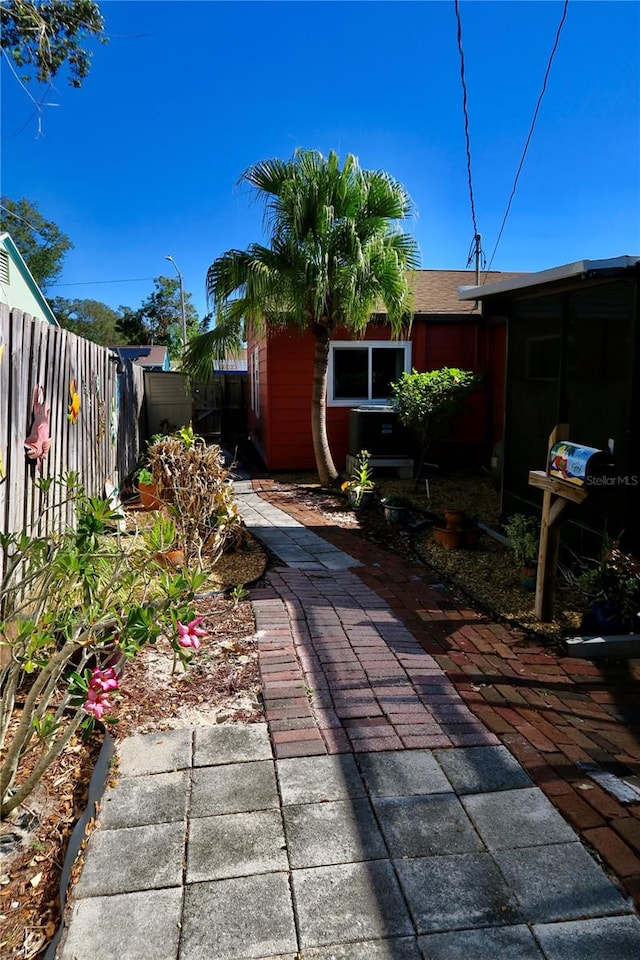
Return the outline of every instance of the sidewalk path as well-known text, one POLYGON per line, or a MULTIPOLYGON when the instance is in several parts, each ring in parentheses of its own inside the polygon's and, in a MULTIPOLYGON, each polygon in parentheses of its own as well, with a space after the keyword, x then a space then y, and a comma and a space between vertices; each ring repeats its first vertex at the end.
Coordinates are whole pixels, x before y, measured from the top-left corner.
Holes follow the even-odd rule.
MULTIPOLYGON (((377 568, 378 580, 354 543, 339 557, 299 531, 286 515, 270 510, 266 521, 286 539, 277 548, 290 555, 253 594, 268 724, 206 727, 131 737, 120 746, 120 782, 105 795, 74 896, 72 915, 59 956, 67 960, 409 960, 639 960, 640 922, 631 901, 585 847, 571 826, 483 720, 439 662, 440 648, 426 649, 379 592, 364 581, 400 585, 392 569, 377 568), (292 557, 290 538, 301 552, 292 557)), ((434 624, 442 624, 442 593, 418 579, 412 583, 434 624)), ((264 536, 265 512, 250 493, 243 514, 258 537, 264 536)))
POLYGON ((578 764, 590 763, 630 778, 640 790, 640 660, 589 662, 583 659, 561 656, 533 636, 479 614, 439 582, 435 572, 417 564, 411 564, 322 517, 320 513, 298 505, 276 492, 278 486, 268 479, 254 482, 263 496, 361 562, 352 572, 386 602, 404 625, 434 659, 477 719, 499 738, 581 836, 599 854, 640 908, 640 803, 624 804, 588 778, 578 764))

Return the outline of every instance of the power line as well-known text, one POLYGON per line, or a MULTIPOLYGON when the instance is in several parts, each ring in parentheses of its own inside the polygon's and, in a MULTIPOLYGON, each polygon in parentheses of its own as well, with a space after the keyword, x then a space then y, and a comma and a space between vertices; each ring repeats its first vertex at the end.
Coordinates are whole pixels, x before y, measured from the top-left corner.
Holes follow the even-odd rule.
POLYGON ((522 154, 506 209, 494 248, 486 271, 485 278, 490 270, 507 220, 528 149, 545 92, 553 60, 558 46, 561 33, 567 14, 569 0, 564 0, 563 11, 545 73, 542 88, 534 112, 532 121, 522 154))
POLYGON ((0 208, 11 216, 24 223, 31 229, 36 233, 40 234, 42 228, 37 227, 1 203, 0 204, 0 208))
POLYGON ((462 31, 459 4, 459 0, 454 0, 457 25, 457 40, 460 59, 460 69, 463 97, 463 106, 467 161, 468 181, 474 238, 478 235, 472 180, 471 157, 468 108, 467 103, 467 90, 465 76, 465 64, 464 53, 462 43, 462 31))

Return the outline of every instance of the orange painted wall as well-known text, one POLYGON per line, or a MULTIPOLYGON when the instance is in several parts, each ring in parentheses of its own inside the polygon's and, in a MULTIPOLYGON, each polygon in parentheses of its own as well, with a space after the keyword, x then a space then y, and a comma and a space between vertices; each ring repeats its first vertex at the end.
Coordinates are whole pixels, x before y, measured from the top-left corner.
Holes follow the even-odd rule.
MULTIPOLYGON (((260 348, 260 417, 256 419, 251 409, 249 413, 249 432, 268 469, 313 469, 315 465, 311 435, 311 396, 313 369, 314 339, 311 332, 280 331, 255 339, 250 337, 248 354, 250 371, 252 350, 257 343, 260 348)), ((419 370, 436 369, 443 366, 457 366, 485 374, 485 382, 471 397, 471 408, 456 429, 453 443, 442 445, 436 452, 441 459, 458 455, 481 462, 487 459, 491 448, 491 413, 488 405, 492 394, 487 385, 491 382, 487 330, 480 322, 436 321, 417 318, 412 329, 412 366, 419 370)), ((327 420, 329 440, 337 469, 344 469, 348 449, 349 407, 327 407, 327 420)), ((389 327, 373 324, 367 331, 366 340, 389 340, 389 327)), ((345 331, 334 336, 335 340, 350 340, 345 331)))

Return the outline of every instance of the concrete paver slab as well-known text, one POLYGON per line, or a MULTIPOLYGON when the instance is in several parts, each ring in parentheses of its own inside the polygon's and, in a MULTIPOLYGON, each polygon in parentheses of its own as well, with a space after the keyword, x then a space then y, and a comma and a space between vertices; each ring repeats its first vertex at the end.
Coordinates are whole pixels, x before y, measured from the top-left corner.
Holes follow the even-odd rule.
POLYGON ((405 937, 346 944, 336 944, 324 947, 306 948, 304 952, 304 960, 423 960, 423 956, 418 946, 417 939, 405 937))
POLYGON ((452 793, 451 785, 430 750, 384 751, 377 753, 360 753, 357 758, 370 794, 375 797, 409 796, 436 793, 452 793))
POLYGON ((120 744, 118 752, 119 760, 119 771, 122 776, 135 776, 166 772, 188 768, 191 764, 193 731, 187 728, 178 729, 131 736, 127 738, 120 744))
POLYGON ((366 797, 366 791, 352 754, 329 756, 305 757, 276 760, 276 766, 283 805, 318 802, 361 797, 366 797))
POLYGON ((491 850, 530 846, 574 841, 575 832, 555 809, 539 788, 525 788, 517 790, 472 795, 462 798, 462 802, 480 835, 491 850))
POLYGON ((178 952, 179 928, 183 892, 177 887, 172 889, 148 890, 116 896, 94 897, 78 901, 74 905, 66 939, 58 954, 59 960, 147 960, 176 960, 178 952))
POLYGON ((95 831, 89 840, 83 870, 73 893, 78 898, 101 896, 180 885, 182 877, 182 862, 186 828, 184 822, 170 822, 115 830, 95 831))
POLYGON ((210 727, 200 727, 195 731, 194 766, 205 766, 271 759, 272 753, 267 724, 230 725, 224 724, 210 727))
POLYGON ((523 919, 514 897, 491 857, 485 852, 394 861, 412 915, 419 933, 441 932, 474 927, 512 925, 523 919))
POLYGON ((494 856, 509 886, 521 904, 527 920, 531 922, 546 922, 626 912, 630 912, 629 905, 603 871, 579 842, 497 851, 494 856))
POLYGON ((294 898, 302 955, 307 947, 392 937, 412 936, 414 931, 390 861, 373 861, 368 863, 357 863, 298 870, 292 872, 294 898))
POLYGON ((279 807, 278 795, 273 761, 250 761, 249 762, 219 766, 194 768, 191 801, 191 818, 214 816, 220 814, 245 812, 279 807))
POLYGON ((334 801, 315 804, 289 805, 282 809, 290 861, 292 868, 299 868, 388 858, 388 853, 369 801, 365 798, 345 801, 334 801))
MULTIPOLYGON (((461 960, 465 958, 474 960, 545 960, 529 929, 524 924, 506 927, 484 928, 427 935, 418 939, 427 960, 461 960)), ((586 954, 580 960, 586 960, 586 954)))
POLYGON ((374 798, 373 803, 392 858, 405 857, 425 857, 436 855, 458 854, 482 850, 483 846, 457 796, 445 794, 434 794, 421 797, 398 797, 374 798))
POLYGON ((590 919, 534 926, 533 930, 543 949, 546 960, 637 960, 640 955, 640 920, 636 917, 627 916, 590 919))
POLYGON ((193 884, 186 887, 180 956, 181 960, 246 960, 298 952, 288 877, 285 873, 276 873, 193 884))
POLYGON ((99 818, 100 825, 104 828, 112 829, 175 821, 184 819, 186 812, 189 776, 187 771, 178 771, 170 773, 165 773, 127 777, 122 778, 115 787, 107 790, 101 800, 99 818))
POLYGON ((232 814, 192 819, 188 842, 187 857, 187 882, 222 879, 271 872, 282 872, 288 869, 281 815, 276 809, 255 812, 232 814))
MULTIPOLYGON (((160 732, 130 739, 120 748, 122 781, 103 802, 103 817, 91 839, 72 914, 72 927, 62 960, 278 960, 498 960, 637 960, 640 920, 564 821, 550 809, 522 768, 498 742, 497 732, 552 799, 569 817, 590 812, 583 800, 558 791, 545 756, 554 748, 573 762, 573 730, 556 731, 536 715, 542 710, 565 726, 570 705, 561 689, 536 691, 559 671, 575 693, 574 677, 545 654, 532 653, 518 662, 534 688, 512 686, 514 653, 506 627, 480 623, 454 598, 440 598, 439 591, 392 562, 371 565, 369 547, 352 551, 367 564, 357 576, 347 568, 359 563, 257 496, 246 484, 255 530, 299 569, 274 568, 253 597, 265 699, 276 762, 265 724, 160 732), (469 679, 472 670, 492 679, 476 698, 445 668, 469 679), (462 641, 449 640, 449 627, 465 622, 462 641), (349 751, 346 755, 301 756, 329 749, 349 751), (506 682, 492 686, 496 667, 506 682)), ((605 828, 591 832, 609 863, 633 887, 637 875, 630 830, 605 849, 605 828)), ((601 743, 613 734, 601 725, 613 712, 595 694, 588 704, 601 743)), ((604 792, 590 815, 611 821, 604 792)), ((633 826, 633 811, 623 811, 624 827, 633 826)), ((629 746, 623 735, 616 740, 616 752, 629 746)))
POLYGON ((461 748, 454 750, 436 750, 435 756, 455 790, 460 795, 517 789, 532 786, 532 781, 518 762, 504 746, 482 746, 461 748))

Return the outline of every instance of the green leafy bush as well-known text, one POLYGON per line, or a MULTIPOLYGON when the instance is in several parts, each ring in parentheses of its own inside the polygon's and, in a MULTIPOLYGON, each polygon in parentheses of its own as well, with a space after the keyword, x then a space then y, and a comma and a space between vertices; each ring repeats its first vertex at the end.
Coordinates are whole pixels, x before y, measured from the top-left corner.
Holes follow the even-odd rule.
POLYGON ((625 629, 640 633, 640 561, 630 554, 623 551, 617 542, 605 541, 600 561, 593 562, 585 561, 585 567, 576 580, 576 584, 591 604, 599 603, 608 604, 625 629))
POLYGON ((391 384, 391 401, 398 413, 401 422, 416 433, 421 447, 420 469, 428 448, 434 441, 444 438, 458 417, 464 412, 469 395, 479 380, 476 374, 461 369, 445 367, 441 369, 424 372, 403 373, 400 379, 391 384))
POLYGON ((505 524, 505 530, 518 561, 523 566, 533 566, 537 563, 539 547, 539 522, 535 517, 522 514, 513 514, 505 524))
POLYGON ((119 687, 122 664, 163 633, 171 641, 175 662, 187 663, 202 634, 190 603, 205 576, 198 571, 168 573, 154 561, 158 540, 164 543, 176 533, 165 526, 145 532, 134 530, 127 536, 119 532, 120 514, 105 500, 86 496, 73 474, 60 481, 38 480, 47 500, 60 502, 61 493, 74 517, 74 523, 60 531, 47 530, 47 507, 33 528, 44 533, 0 534, 0 559, 4 558, 4 575, 0 581, 0 802, 3 818, 27 798, 46 770, 77 731, 89 732, 97 720, 111 722, 113 692, 119 687))

